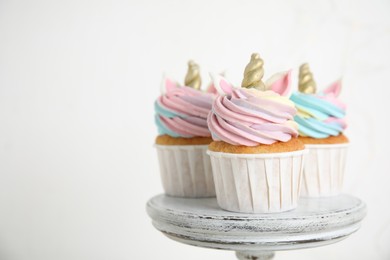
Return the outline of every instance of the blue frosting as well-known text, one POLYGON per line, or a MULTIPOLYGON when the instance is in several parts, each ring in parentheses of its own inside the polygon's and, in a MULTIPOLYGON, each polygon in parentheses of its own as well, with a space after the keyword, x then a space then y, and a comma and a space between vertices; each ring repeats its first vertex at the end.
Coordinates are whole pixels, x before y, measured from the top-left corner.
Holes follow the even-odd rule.
POLYGON ((159 136, 160 135, 168 135, 174 137, 180 137, 181 135, 169 129, 161 120, 159 116, 160 115, 170 118, 172 118, 180 116, 180 115, 163 107, 162 107, 156 100, 154 104, 155 114, 155 123, 157 127, 159 136))
POLYGON ((166 127, 164 123, 160 120, 160 118, 156 113, 155 118, 155 123, 157 127, 159 136, 160 135, 164 135, 165 134, 174 137, 179 137, 181 136, 177 133, 173 131, 166 127))
POLYGON ((340 134, 343 130, 343 126, 339 123, 335 122, 323 122, 330 117, 340 118, 344 118, 345 114, 345 111, 339 107, 325 100, 319 98, 313 95, 296 92, 294 92, 290 98, 295 104, 298 110, 310 115, 310 117, 305 117, 298 114, 293 118, 297 123, 299 127, 299 133, 303 136, 308 136, 314 138, 325 138, 331 136, 336 136, 340 134))
POLYGON ((162 115, 166 117, 171 118, 178 116, 177 114, 164 108, 161 106, 159 104, 156 100, 154 104, 155 113, 158 114, 162 115))
POLYGON ((172 137, 191 137, 189 136, 184 136, 168 128, 160 118, 160 116, 163 116, 168 118, 172 118, 179 117, 183 119, 187 118, 187 116, 170 110, 160 105, 158 101, 155 101, 154 105, 155 113, 155 123, 157 127, 159 136, 160 135, 168 135, 172 137))

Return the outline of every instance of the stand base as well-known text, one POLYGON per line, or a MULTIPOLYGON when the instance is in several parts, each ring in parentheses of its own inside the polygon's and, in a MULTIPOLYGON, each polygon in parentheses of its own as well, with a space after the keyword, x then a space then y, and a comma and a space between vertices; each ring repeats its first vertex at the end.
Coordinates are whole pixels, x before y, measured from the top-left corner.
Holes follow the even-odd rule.
POLYGON ((248 251, 244 252, 237 251, 236 254, 237 259, 242 260, 270 260, 274 258, 275 253, 273 252, 266 251, 258 252, 254 251, 252 252, 248 251))

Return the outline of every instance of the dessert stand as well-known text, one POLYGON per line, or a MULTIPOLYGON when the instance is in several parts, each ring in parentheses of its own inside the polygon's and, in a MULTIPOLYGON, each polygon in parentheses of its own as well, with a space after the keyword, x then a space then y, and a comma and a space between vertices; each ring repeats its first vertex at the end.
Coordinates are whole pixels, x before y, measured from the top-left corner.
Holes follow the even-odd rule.
POLYGON ((154 227, 173 240, 195 246, 236 251, 237 259, 272 259, 275 251, 309 248, 331 244, 342 240, 359 229, 362 220, 366 214, 366 206, 361 200, 350 195, 342 194, 338 196, 323 198, 300 198, 297 208, 289 212, 266 214, 250 214, 230 212, 220 209, 215 198, 192 199, 172 197, 161 194, 154 197, 149 200, 146 207, 154 227))

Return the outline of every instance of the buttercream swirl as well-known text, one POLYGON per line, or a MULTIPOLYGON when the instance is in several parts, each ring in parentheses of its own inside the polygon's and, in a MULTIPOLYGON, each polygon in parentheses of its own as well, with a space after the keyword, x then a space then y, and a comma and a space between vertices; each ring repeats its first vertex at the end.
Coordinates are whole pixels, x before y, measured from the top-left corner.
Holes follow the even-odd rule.
POLYGON ((299 126, 299 134, 302 136, 306 136, 314 138, 326 138, 330 136, 336 136, 343 132, 347 126, 345 119, 346 106, 337 97, 341 88, 340 82, 336 82, 324 91, 316 94, 306 94, 298 92, 293 92, 290 98, 295 104, 298 110, 298 114, 294 118, 299 126))
POLYGON ((207 93, 184 86, 171 86, 166 88, 166 92, 157 99, 154 104, 155 110, 155 121, 160 135, 166 134, 175 137, 183 137, 187 138, 194 137, 207 137, 211 135, 207 125, 207 116, 211 108, 213 100, 213 96, 211 93, 207 93))
POLYGON ((233 89, 228 95, 222 96, 218 96, 213 103, 212 109, 208 116, 208 125, 214 141, 223 141, 233 145, 256 146, 260 144, 271 144, 278 141, 285 142, 298 135, 297 126, 293 119, 297 111, 291 101, 286 97, 280 95, 272 91, 261 91, 254 89, 240 89, 233 89))

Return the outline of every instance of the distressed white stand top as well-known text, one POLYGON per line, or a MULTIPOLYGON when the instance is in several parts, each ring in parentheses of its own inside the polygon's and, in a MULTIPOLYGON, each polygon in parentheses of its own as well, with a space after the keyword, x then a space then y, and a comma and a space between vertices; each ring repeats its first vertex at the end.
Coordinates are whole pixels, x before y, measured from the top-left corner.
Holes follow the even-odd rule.
POLYGON ((296 209, 288 212, 267 214, 252 214, 228 212, 219 208, 215 198, 193 199, 171 197, 164 195, 158 195, 149 200, 147 204, 147 211, 157 229, 172 239, 186 244, 217 249, 234 250, 239 259, 272 259, 274 251, 307 248, 325 245, 340 241, 359 229, 360 223, 366 214, 366 206, 362 201, 355 197, 348 195, 342 195, 326 198, 301 198, 296 209))

